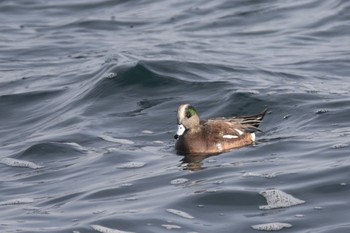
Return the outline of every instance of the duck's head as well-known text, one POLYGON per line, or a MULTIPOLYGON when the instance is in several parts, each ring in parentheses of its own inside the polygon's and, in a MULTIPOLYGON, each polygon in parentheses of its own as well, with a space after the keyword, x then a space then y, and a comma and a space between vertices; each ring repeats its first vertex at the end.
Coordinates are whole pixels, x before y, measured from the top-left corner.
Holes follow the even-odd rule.
POLYGON ((182 135, 186 132, 185 131, 198 128, 200 124, 200 119, 199 115, 194 107, 188 104, 183 104, 178 107, 177 117, 178 127, 177 132, 173 138, 177 139, 182 135))

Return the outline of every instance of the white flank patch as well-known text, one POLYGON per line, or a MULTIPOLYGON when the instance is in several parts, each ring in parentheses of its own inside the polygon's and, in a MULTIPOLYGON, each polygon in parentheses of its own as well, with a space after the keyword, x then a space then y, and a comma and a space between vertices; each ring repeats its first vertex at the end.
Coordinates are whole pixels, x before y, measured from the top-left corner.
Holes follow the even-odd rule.
POLYGON ((276 173, 262 173, 262 174, 251 172, 245 172, 244 174, 243 172, 243 177, 257 177, 270 178, 274 178, 276 177, 276 173))
POLYGON ((241 130, 237 129, 234 130, 240 134, 238 135, 242 135, 243 133, 241 130))
POLYGON ((93 229, 102 233, 132 233, 132 232, 117 230, 118 229, 113 229, 105 227, 98 225, 91 225, 91 226, 93 229))
POLYGON ((221 143, 217 143, 216 146, 219 151, 219 152, 223 151, 223 148, 221 143))
POLYGON ((223 138, 228 139, 234 139, 239 137, 235 135, 234 135, 223 135, 223 138))
POLYGON ((194 217, 190 215, 189 214, 179 210, 173 209, 166 209, 167 212, 177 215, 184 218, 190 219, 194 219, 194 217))
POLYGON ((5 164, 9 166, 18 167, 26 168, 37 169, 43 168, 45 166, 41 166, 36 164, 35 163, 23 160, 19 160, 10 158, 3 158, 5 159, 1 159, 0 162, 1 163, 5 164))
POLYGON ((255 133, 251 133, 251 138, 254 143, 256 139, 256 137, 255 133))

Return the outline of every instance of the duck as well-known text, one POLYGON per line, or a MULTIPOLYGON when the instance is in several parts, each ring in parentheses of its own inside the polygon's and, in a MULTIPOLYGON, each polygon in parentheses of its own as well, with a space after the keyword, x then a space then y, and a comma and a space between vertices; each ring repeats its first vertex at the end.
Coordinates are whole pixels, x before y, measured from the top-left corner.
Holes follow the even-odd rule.
POLYGON ((184 155, 211 155, 218 154, 254 144, 256 140, 255 132, 262 132, 262 130, 258 128, 264 117, 267 111, 267 109, 260 113, 255 115, 237 116, 226 118, 222 117, 205 120, 201 120, 199 113, 191 104, 182 104, 178 107, 177 116, 177 122, 178 124, 177 131, 174 137, 176 139, 175 148, 177 154, 184 155))

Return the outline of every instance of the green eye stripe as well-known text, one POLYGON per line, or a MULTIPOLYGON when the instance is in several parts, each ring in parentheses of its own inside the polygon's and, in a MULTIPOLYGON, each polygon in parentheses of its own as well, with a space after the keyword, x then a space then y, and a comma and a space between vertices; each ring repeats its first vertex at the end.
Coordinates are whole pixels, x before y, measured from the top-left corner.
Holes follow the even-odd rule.
POLYGON ((191 107, 188 107, 186 114, 186 117, 189 118, 195 115, 196 115, 196 111, 193 107, 189 106, 191 107))

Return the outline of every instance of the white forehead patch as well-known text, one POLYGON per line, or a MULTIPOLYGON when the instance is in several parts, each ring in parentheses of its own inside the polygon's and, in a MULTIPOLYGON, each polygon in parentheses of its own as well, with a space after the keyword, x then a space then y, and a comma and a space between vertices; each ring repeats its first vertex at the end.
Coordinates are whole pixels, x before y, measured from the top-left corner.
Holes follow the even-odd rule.
POLYGON ((228 139, 234 139, 239 137, 235 135, 234 135, 223 135, 223 138, 228 139))
POLYGON ((186 108, 190 105, 186 104, 181 105, 178 109, 178 113, 177 114, 179 115, 177 115, 179 123, 181 123, 181 120, 185 118, 186 114, 186 108))

